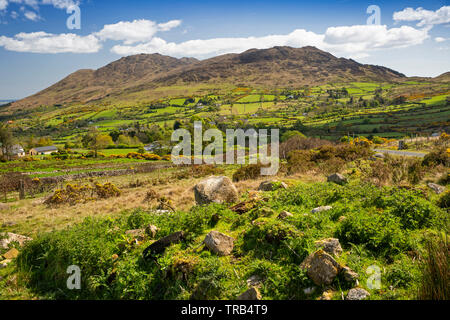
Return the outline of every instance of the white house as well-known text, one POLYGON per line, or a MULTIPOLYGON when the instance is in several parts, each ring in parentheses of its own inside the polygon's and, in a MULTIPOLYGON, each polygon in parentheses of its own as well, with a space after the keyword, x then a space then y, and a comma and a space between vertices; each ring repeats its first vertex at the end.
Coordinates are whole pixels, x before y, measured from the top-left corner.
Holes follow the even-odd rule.
POLYGON ((48 146, 44 147, 39 147, 31 149, 29 153, 30 153, 31 156, 40 155, 49 155, 53 153, 58 151, 58 148, 54 146, 48 146))

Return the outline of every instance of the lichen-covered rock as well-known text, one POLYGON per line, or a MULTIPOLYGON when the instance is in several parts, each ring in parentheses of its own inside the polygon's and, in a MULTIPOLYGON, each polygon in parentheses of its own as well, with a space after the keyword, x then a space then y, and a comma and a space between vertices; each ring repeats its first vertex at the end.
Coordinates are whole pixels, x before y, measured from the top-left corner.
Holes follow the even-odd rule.
POLYGON ((12 233, 8 233, 4 234, 0 234, 0 248, 4 249, 8 249, 8 248, 11 243, 17 243, 21 246, 23 246, 27 241, 31 241, 34 239, 25 236, 12 233))
POLYGON ((255 288, 261 287, 261 286, 263 282, 263 278, 257 275, 254 275, 247 279, 247 285, 250 287, 257 287, 255 288))
POLYGON ((328 211, 332 209, 332 206, 320 206, 322 207, 315 208, 310 212, 312 213, 316 213, 326 211, 328 211))
POLYGON ((350 290, 349 290, 346 300, 363 300, 370 296, 370 293, 365 290, 361 288, 354 288, 350 290))
POLYGON ((342 174, 336 173, 327 178, 328 183, 329 182, 332 182, 340 185, 344 185, 344 184, 348 183, 347 177, 346 179, 342 174))
POLYGON ((342 252, 342 248, 338 239, 334 238, 329 238, 321 240, 315 242, 315 246, 318 248, 321 248, 326 252, 330 254, 335 256, 339 256, 342 252))
POLYGON ((312 279, 315 284, 319 286, 324 285, 330 285, 341 270, 340 264, 334 260, 332 256, 322 250, 318 250, 307 257, 302 263, 300 267, 306 270, 308 276, 312 279))
POLYGON ((260 191, 273 191, 279 189, 287 189, 288 187, 286 183, 275 180, 271 180, 269 181, 265 181, 261 183, 258 189, 260 191))
POLYGON ((195 199, 197 204, 200 205, 212 203, 233 203, 237 201, 239 197, 237 189, 229 178, 224 176, 214 176, 204 180, 195 186, 194 189, 195 199))
POLYGON ((171 246, 170 245, 178 243, 185 239, 186 235, 184 231, 180 231, 175 233, 174 233, 158 240, 153 243, 144 250, 143 255, 144 259, 148 259, 154 255, 163 253, 167 247, 171 246))
POLYGON ((145 232, 149 237, 154 238, 155 238, 157 233, 160 229, 157 227, 153 225, 149 225, 145 228, 145 232))
POLYGON ((359 277, 359 275, 351 269, 349 267, 345 266, 341 271, 342 274, 344 278, 347 282, 353 283, 357 281, 359 277))
POLYGON ((208 234, 207 234, 204 240, 206 247, 215 253, 221 256, 225 256, 230 254, 232 251, 234 247, 234 240, 233 238, 226 235, 217 231, 212 231, 208 234))
POLYGON ((285 219, 289 217, 293 217, 294 215, 291 213, 287 211, 283 211, 279 214, 278 219, 285 219))
POLYGON ((261 300, 262 298, 258 288, 254 287, 252 287, 237 297, 237 300, 261 300))
POLYGON ((444 192, 445 191, 445 187, 432 183, 428 183, 428 187, 433 190, 436 194, 440 194, 444 192))

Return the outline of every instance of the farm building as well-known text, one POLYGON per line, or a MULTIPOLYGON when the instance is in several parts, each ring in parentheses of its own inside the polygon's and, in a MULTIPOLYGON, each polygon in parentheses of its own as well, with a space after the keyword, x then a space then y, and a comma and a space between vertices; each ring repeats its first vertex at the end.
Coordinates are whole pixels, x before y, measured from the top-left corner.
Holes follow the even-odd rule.
POLYGON ((40 155, 49 155, 54 152, 58 152, 58 148, 54 146, 47 146, 45 147, 40 147, 34 148, 30 150, 30 154, 31 156, 40 155))
MULTIPOLYGON (((10 152, 9 150, 9 155, 13 157, 24 157, 26 154, 22 146, 18 144, 12 146, 10 152)), ((4 149, 0 147, 0 155, 3 155, 4 151, 5 153, 7 152, 2 150, 4 149)))

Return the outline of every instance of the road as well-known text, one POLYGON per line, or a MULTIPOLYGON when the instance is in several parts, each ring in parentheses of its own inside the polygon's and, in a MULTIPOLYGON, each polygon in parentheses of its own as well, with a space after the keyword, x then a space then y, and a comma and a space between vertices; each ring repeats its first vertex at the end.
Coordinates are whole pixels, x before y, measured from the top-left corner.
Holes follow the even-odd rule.
POLYGON ((407 151, 390 150, 380 149, 374 149, 375 152, 386 153, 394 155, 405 156, 415 157, 419 157, 421 158, 425 157, 426 153, 415 152, 407 151))

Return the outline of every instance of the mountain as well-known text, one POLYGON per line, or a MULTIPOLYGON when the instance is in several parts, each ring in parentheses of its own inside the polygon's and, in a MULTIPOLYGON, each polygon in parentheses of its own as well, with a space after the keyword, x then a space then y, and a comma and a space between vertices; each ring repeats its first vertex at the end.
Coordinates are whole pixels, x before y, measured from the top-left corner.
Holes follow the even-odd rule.
POLYGON ((179 88, 202 85, 217 86, 224 84, 263 87, 298 87, 306 85, 316 85, 334 82, 369 81, 395 82, 404 80, 405 75, 385 67, 361 64, 351 59, 339 58, 313 47, 294 48, 288 47, 276 47, 268 49, 252 49, 239 54, 227 54, 200 61, 192 58, 179 59, 158 54, 142 54, 122 58, 97 70, 80 70, 48 88, 25 99, 12 103, 12 109, 37 107, 41 105, 59 105, 75 103, 92 103, 107 99, 116 99, 126 101, 141 98, 153 98, 167 94, 160 88, 172 88, 171 94, 181 94, 185 91, 179 88))

